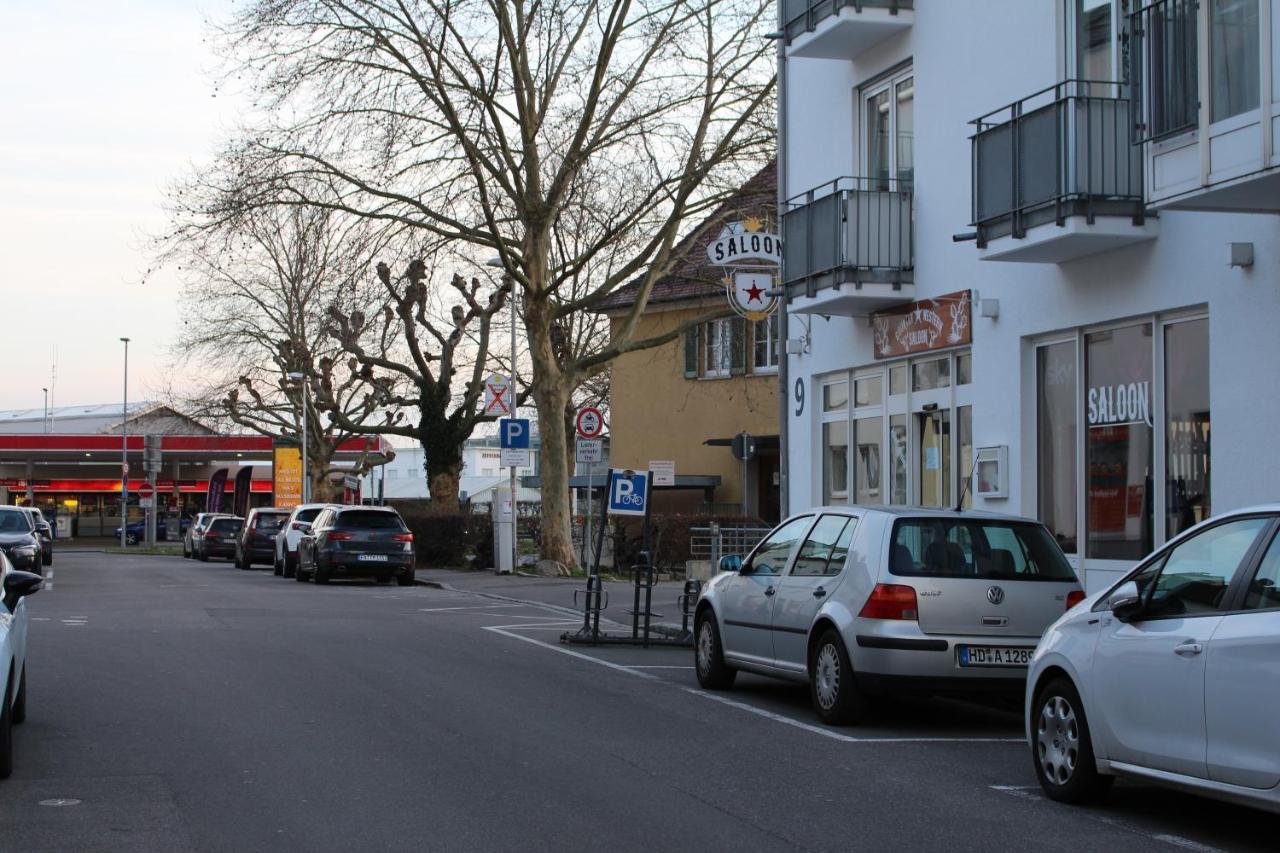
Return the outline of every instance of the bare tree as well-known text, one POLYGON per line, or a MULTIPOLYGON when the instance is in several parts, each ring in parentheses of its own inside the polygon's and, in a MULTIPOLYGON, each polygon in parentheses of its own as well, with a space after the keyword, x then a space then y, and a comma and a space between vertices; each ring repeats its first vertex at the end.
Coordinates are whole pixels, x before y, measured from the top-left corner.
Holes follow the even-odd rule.
POLYGON ((543 555, 571 564, 566 415, 576 389, 621 353, 668 342, 684 330, 642 340, 636 330, 654 282, 670 270, 677 239, 763 163, 772 148, 773 50, 765 36, 773 27, 773 2, 761 0, 252 0, 222 31, 232 71, 254 81, 263 118, 248 142, 235 151, 248 178, 224 189, 237 205, 306 203, 398 224, 498 257, 520 301, 542 444, 543 555), (624 284, 641 280, 636 300, 607 343, 585 354, 564 347, 565 324, 624 284))
POLYGON ((185 391, 184 410, 196 415, 232 423, 277 440, 299 444, 305 423, 311 492, 319 500, 329 500, 334 494, 333 476, 340 472, 358 475, 367 472, 377 460, 370 453, 342 466, 334 461, 339 445, 367 431, 367 424, 388 414, 381 403, 394 395, 394 381, 377 379, 346 356, 327 330, 329 312, 337 305, 354 312, 378 295, 361 282, 361 269, 380 245, 361 222, 328 210, 291 207, 254 209, 214 229, 178 226, 163 243, 162 258, 179 266, 184 274, 184 303, 188 308, 175 347, 179 368, 207 380, 185 391), (290 374, 302 374, 302 381, 290 380, 290 374))

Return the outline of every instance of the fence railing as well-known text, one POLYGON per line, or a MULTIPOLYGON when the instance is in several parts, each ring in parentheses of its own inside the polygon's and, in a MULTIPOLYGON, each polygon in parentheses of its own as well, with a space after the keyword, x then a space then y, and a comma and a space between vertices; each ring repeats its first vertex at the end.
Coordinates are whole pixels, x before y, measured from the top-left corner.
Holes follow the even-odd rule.
POLYGON ((890 279, 914 266, 912 181, 886 177, 841 177, 787 200, 782 217, 785 282, 791 283, 838 270, 890 273, 890 279))
POLYGON ((709 560, 714 567, 722 556, 735 555, 744 556, 762 540, 773 528, 762 526, 729 526, 712 525, 690 528, 690 555, 693 560, 709 560))
POLYGON ((851 8, 860 13, 865 8, 881 8, 896 12, 903 9, 914 9, 914 0, 782 0, 785 34, 788 41, 805 32, 813 30, 818 23, 828 17, 838 14, 842 8, 851 8))
POLYGON ((975 133, 972 138, 973 224, 979 227, 979 240, 1008 233, 1022 237, 1030 214, 1037 213, 1045 220, 1062 221, 1068 215, 1124 212, 1141 219, 1143 196, 1141 149, 1131 144, 1132 119, 1129 100, 1118 95, 1120 83, 1069 79, 974 120, 975 133))
POLYGON ((1135 144, 1157 140, 1193 129, 1198 123, 1199 99, 1198 90, 1198 53, 1197 0, 1156 0, 1131 13, 1129 17, 1130 38, 1129 73, 1135 107, 1131 138, 1135 144))

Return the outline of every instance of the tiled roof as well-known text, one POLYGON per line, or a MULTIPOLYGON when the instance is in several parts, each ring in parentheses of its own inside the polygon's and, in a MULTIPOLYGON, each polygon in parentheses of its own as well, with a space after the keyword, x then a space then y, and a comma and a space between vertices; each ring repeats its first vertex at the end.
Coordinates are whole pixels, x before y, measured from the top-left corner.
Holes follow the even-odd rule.
MULTIPOLYGON (((777 209, 777 179, 776 162, 771 161, 687 235, 674 249, 674 262, 671 272, 654 283, 647 305, 652 305, 724 296, 724 268, 711 264, 706 255, 706 246, 719 237, 723 224, 753 217, 772 223, 777 209)), ((641 285, 639 278, 615 290, 594 309, 604 314, 633 305, 641 285)))

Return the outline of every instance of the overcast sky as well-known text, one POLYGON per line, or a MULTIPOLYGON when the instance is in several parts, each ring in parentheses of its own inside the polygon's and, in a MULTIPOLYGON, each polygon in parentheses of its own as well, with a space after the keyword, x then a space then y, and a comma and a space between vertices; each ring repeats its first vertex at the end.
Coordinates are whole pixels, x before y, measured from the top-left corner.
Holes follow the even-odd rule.
POLYGON ((206 159, 231 124, 235 104, 226 94, 214 95, 216 61, 206 43, 205 16, 227 14, 227 0, 0 0, 0 189, 0 258, 3 262, 3 334, 0 338, 0 410, 41 406, 57 345, 57 405, 113 402, 122 398, 123 336, 129 336, 129 397, 137 400, 164 387, 167 353, 183 311, 175 272, 163 271, 141 284, 150 263, 145 238, 163 229, 162 188, 195 161, 206 159))

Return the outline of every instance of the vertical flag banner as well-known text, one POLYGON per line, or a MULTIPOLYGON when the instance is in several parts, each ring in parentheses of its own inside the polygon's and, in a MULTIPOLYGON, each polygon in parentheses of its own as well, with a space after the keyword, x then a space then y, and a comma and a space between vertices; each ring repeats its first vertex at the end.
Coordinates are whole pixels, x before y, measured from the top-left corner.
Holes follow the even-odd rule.
POLYGON ((302 503, 302 466, 300 449, 294 446, 278 445, 273 449, 273 506, 284 509, 292 509, 302 503))
POLYGON ((240 469, 235 477, 233 504, 233 514, 242 518, 247 517, 249 496, 252 477, 253 466, 247 466, 240 469))
POLYGON ((206 498, 206 511, 212 513, 221 512, 223 492, 229 469, 223 468, 215 471, 209 480, 208 492, 206 498))

